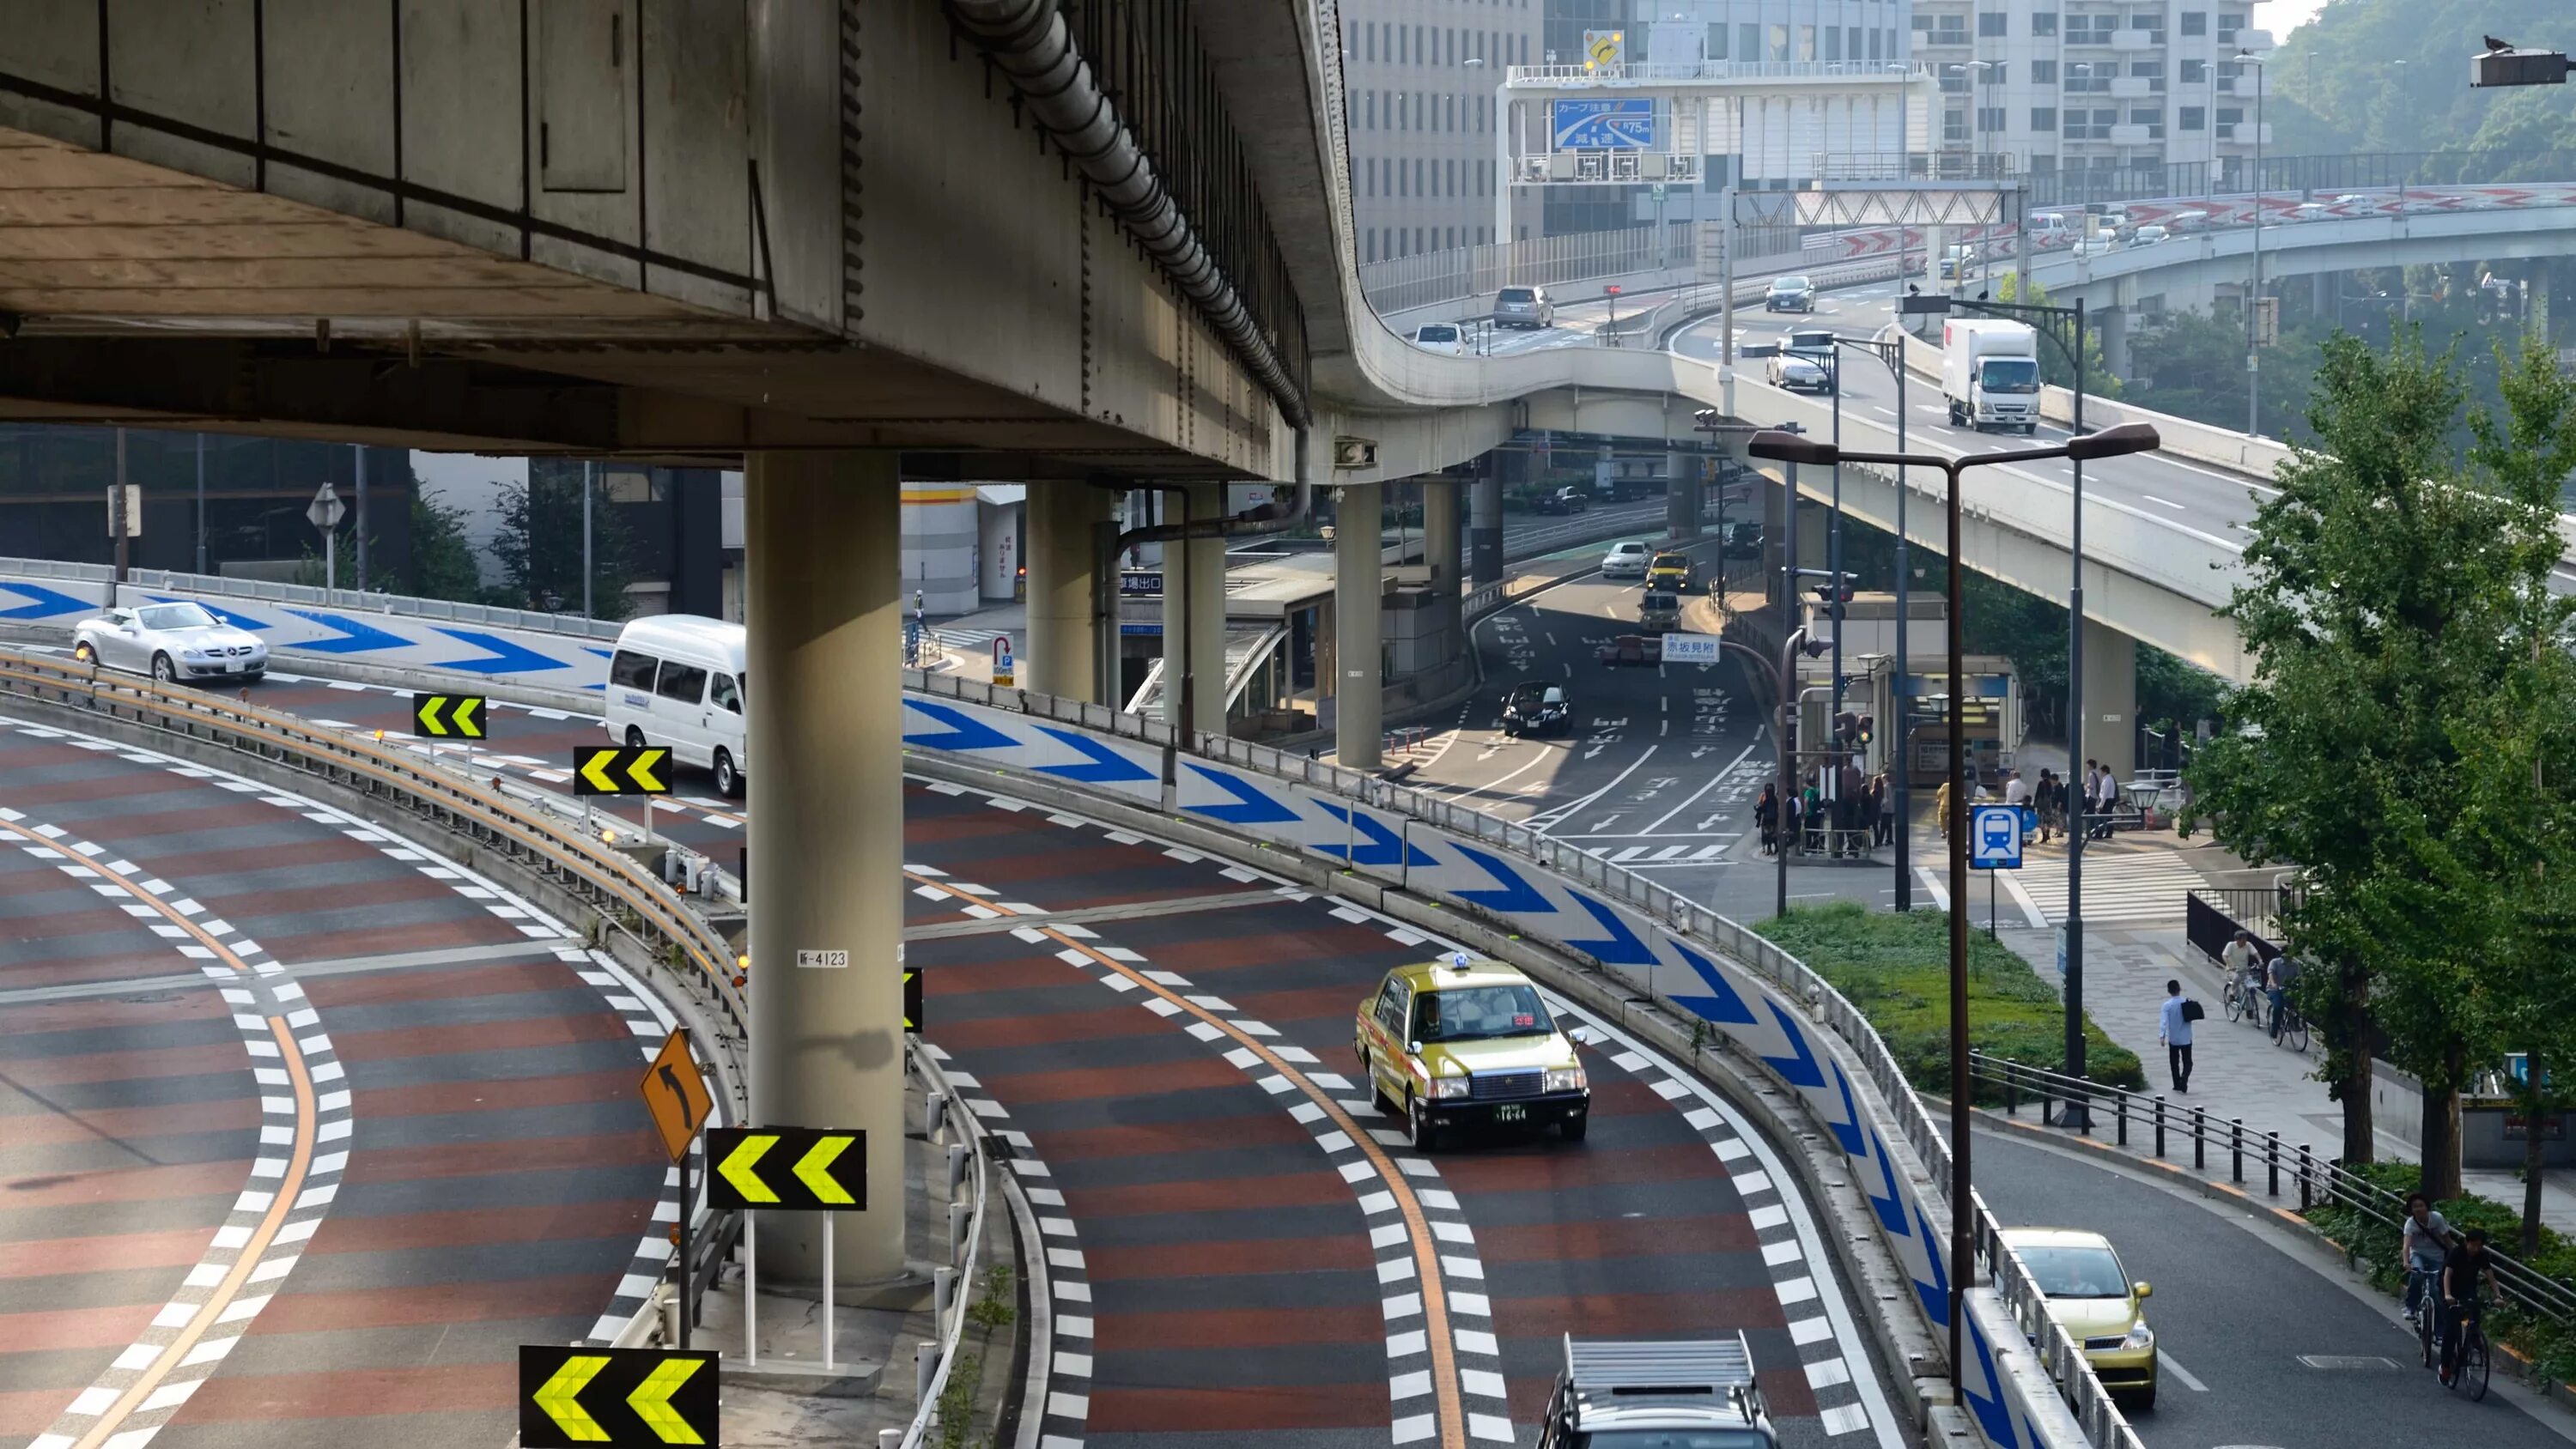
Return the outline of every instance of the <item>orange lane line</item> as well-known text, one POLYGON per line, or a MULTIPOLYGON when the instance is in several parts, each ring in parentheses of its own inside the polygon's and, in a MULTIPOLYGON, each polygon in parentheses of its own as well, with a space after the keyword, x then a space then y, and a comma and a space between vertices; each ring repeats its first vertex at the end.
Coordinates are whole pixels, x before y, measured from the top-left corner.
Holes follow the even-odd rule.
MULTIPOLYGON (((1302 1069, 1285 1061, 1257 1038, 1124 963, 1052 928, 1040 927, 1044 934, 1083 953, 1086 957, 1234 1039, 1291 1082, 1332 1119, 1361 1152, 1371 1160, 1398 1203, 1413 1250, 1425 1319, 1425 1334, 1431 1358, 1443 1449, 1467 1449, 1463 1405, 1439 1262, 1425 1213, 1407 1178, 1381 1146, 1338 1101, 1307 1079, 1302 1069)), ((907 877, 951 896, 992 909, 1005 918, 1022 916, 938 880, 906 871, 907 877)))

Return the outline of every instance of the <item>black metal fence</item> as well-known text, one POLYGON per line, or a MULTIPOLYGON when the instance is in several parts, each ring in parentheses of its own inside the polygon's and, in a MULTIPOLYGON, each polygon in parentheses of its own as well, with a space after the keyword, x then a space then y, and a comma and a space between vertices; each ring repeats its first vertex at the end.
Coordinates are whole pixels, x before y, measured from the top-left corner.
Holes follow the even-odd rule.
MULTIPOLYGON (((2348 1256, 2394 1262, 2405 1197, 2315 1152, 2309 1144, 2286 1144, 2277 1131, 2248 1131, 2242 1118, 2213 1117, 2202 1106, 2169 1103, 2162 1094, 2148 1095, 1978 1053, 1971 1053, 1971 1081, 2000 1095, 2007 1116, 2017 1117, 2023 1105, 2035 1107, 2041 1122, 2087 1136, 2107 1131, 2116 1145, 2177 1166, 2187 1152, 2193 1173, 2216 1181, 2212 1157, 2224 1159, 2228 1182, 2286 1205, 2292 1196, 2303 1213, 2324 1202, 2348 1206, 2386 1235, 2382 1245, 2345 1244, 2348 1256)), ((2563 1328, 2576 1326, 2576 1290, 2499 1253, 2495 1253, 2497 1282, 2504 1295, 2520 1310, 2563 1328)))
POLYGON ((2218 960, 2238 929, 2248 930, 2265 961, 2283 951, 2279 914, 2282 891, 2276 887, 2193 887, 2187 896, 2186 933, 2188 944, 2212 960, 2218 960))

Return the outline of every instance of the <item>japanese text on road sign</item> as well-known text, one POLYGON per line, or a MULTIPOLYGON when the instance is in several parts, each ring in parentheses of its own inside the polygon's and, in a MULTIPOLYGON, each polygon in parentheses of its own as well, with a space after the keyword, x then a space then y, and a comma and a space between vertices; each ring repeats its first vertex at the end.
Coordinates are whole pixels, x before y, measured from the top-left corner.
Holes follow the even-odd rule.
POLYGON ((1721 661, 1722 649, 1719 636, 1677 631, 1663 635, 1662 658, 1665 664, 1715 664, 1721 661))
POLYGON ((670 792, 670 751, 666 748, 579 747, 573 753, 574 794, 582 796, 629 794, 655 795, 670 792))
POLYGON ((622 1349, 521 1345, 519 1357, 519 1443, 526 1449, 656 1449, 665 1445, 720 1446, 719 1377, 716 1353, 650 1349, 622 1349))
POLYGON ((414 734, 429 737, 484 738, 485 697, 479 696, 414 693, 414 734))
POLYGON ((707 1129, 707 1154, 711 1167, 707 1201, 711 1209, 857 1210, 866 1207, 865 1132, 757 1127, 707 1129))

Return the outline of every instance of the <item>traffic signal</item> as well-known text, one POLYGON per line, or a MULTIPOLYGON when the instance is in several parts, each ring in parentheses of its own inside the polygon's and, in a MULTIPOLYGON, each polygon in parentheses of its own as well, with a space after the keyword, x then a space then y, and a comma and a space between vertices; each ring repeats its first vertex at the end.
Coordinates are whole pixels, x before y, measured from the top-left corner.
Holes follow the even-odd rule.
POLYGON ((1871 742, 1874 734, 1874 716, 1867 714, 1859 715, 1857 727, 1857 736, 1860 743, 1865 745, 1871 742))

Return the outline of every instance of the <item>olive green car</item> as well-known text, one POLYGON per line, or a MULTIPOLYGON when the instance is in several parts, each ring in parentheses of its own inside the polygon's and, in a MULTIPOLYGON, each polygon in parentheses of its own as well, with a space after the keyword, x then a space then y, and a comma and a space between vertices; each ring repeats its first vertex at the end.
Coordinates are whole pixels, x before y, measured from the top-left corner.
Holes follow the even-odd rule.
POLYGON ((1404 1118, 1417 1149, 1429 1153, 1448 1130, 1472 1125, 1556 1125, 1568 1141, 1580 1141, 1588 1129, 1589 1087, 1575 1048, 1585 1039, 1581 1029, 1561 1030, 1527 977, 1507 965, 1460 954, 1441 962, 1418 963, 1394 969, 1358 1010, 1354 1048, 1380 1108, 1404 1118))

